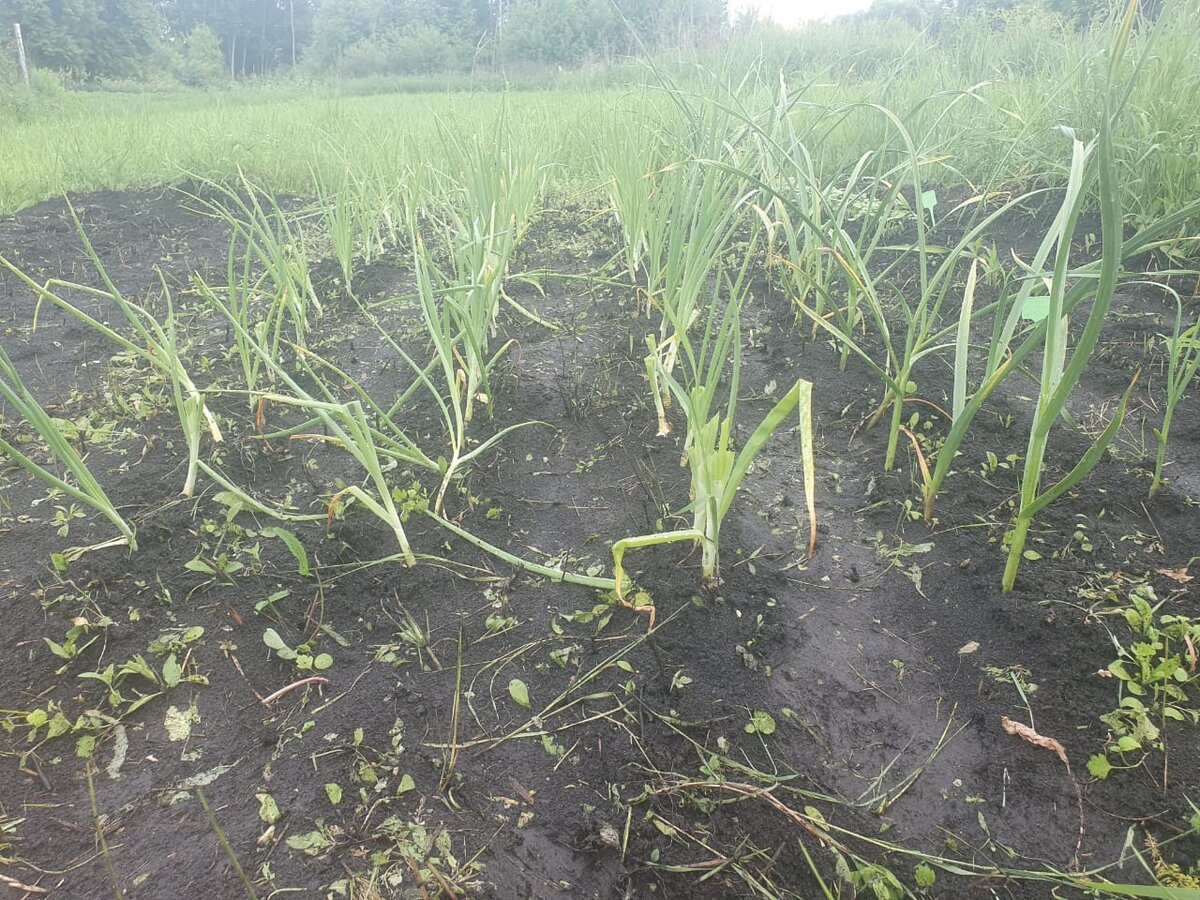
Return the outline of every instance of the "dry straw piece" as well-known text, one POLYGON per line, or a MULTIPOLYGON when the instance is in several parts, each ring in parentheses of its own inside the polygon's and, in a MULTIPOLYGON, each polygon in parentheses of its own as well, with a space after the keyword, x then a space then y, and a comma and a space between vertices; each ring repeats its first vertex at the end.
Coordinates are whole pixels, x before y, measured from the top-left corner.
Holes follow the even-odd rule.
POLYGON ((1033 729, 1019 722, 1015 722, 1006 717, 1001 717, 1001 726, 1006 733, 1018 737, 1031 744, 1054 752, 1069 770, 1070 765, 1065 748, 1058 740, 1041 735, 1033 729))

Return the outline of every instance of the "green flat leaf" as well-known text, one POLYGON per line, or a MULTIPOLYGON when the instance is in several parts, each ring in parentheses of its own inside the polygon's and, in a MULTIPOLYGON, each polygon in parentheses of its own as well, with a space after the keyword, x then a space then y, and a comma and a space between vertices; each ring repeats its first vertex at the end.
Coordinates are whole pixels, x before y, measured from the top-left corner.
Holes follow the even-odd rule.
POLYGON ((1050 298, 1046 296, 1027 298, 1022 308, 1022 318, 1034 323, 1039 322, 1046 318, 1049 311, 1050 298))
POLYGON ((531 706, 530 696, 526 684, 520 679, 515 678, 510 681, 509 688, 510 697, 520 706, 527 709, 531 706))
POLYGON ((327 796, 331 804, 335 806, 341 803, 343 796, 343 790, 339 784, 335 783, 325 783, 324 788, 327 796))
POLYGON ((263 792, 255 795, 259 802, 259 817, 261 821, 268 825, 276 824, 282 817, 282 816, 276 801, 270 793, 263 792))
POLYGON ((169 688, 176 686, 180 682, 182 671, 177 661, 175 654, 171 654, 164 662, 162 668, 162 676, 164 684, 169 688))
POLYGON ((936 882, 936 873, 928 864, 922 863, 914 867, 914 881, 919 888, 926 889, 933 887, 936 882))
MULTIPOLYGON (((155 692, 150 694, 140 696, 126 707, 124 714, 127 716, 131 714, 154 699, 162 693, 160 692, 155 692)), ((110 700, 115 705, 122 701, 114 702, 110 700)))
POLYGON ((136 674, 156 684, 160 682, 157 672, 148 664, 143 656, 138 654, 120 667, 119 674, 136 674))
POLYGON ((1098 754, 1090 757, 1087 764, 1087 768, 1090 774, 1094 777, 1102 780, 1107 778, 1113 768, 1107 757, 1102 754, 1098 754))
POLYGON ((300 541, 292 532, 277 526, 273 526, 264 529, 259 533, 268 538, 277 538, 282 540, 297 562, 299 574, 305 577, 310 575, 310 566, 306 551, 300 541))
POLYGON ((1126 735, 1118 739, 1117 744, 1117 749, 1121 752, 1130 752, 1138 750, 1142 747, 1140 743, 1134 736, 1126 735))
MULTIPOLYGON (((59 736, 71 730, 71 724, 60 711, 49 721, 46 736, 48 740, 59 736)), ((118 729, 123 729, 123 726, 117 726, 118 729)))
POLYGON ((268 628, 264 631, 263 638, 263 643, 269 648, 277 652, 291 649, 282 639, 274 628, 268 628))
POLYGON ((303 834, 289 836, 286 841, 288 847, 310 856, 317 856, 332 846, 332 842, 321 830, 314 830, 303 834))
POLYGON ((313 658, 312 664, 313 668, 319 671, 323 671, 328 669, 332 666, 334 661, 332 656, 327 653, 320 653, 313 658))
POLYGON ((773 717, 768 712, 757 710, 752 713, 750 722, 745 726, 744 730, 748 733, 757 733, 763 735, 771 735, 775 733, 777 725, 773 717))
POLYGON ((290 590, 285 589, 276 592, 264 599, 257 602, 254 607, 255 611, 261 613, 262 611, 271 607, 276 603, 290 596, 290 590))
POLYGON ((222 504, 228 508, 227 517, 230 522, 245 506, 243 501, 235 492, 224 490, 213 495, 213 500, 218 503, 222 504))

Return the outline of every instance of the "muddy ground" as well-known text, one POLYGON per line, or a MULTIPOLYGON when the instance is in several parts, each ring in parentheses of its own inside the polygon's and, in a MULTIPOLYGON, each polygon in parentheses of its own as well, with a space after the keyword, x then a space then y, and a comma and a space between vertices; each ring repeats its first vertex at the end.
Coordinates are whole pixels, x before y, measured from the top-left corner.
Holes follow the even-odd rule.
MULTIPOLYGON (((1101 674, 1132 634, 1115 611, 1152 590, 1171 613, 1200 616, 1194 557, 1200 552, 1200 409, 1194 389, 1176 413, 1166 488, 1146 500, 1165 364, 1157 340, 1174 313, 1157 290, 1123 288, 1099 353, 1070 407, 1080 429, 1097 433, 1137 368, 1143 370, 1122 435, 1092 475, 1038 519, 1015 592, 1000 594, 1001 539, 1011 513, 1035 386, 1014 378, 979 418, 928 527, 920 520, 916 457, 903 443, 897 471, 882 472, 884 430, 864 424, 881 396, 877 379, 854 361, 838 373, 836 350, 796 321, 784 294, 761 283, 747 312, 742 435, 798 376, 814 381, 819 542, 810 561, 795 430, 774 435, 722 529, 722 584, 700 588, 697 555, 683 545, 630 553, 631 568, 657 607, 657 627, 588 590, 515 571, 417 514, 407 526, 422 563, 411 569, 394 560, 395 540, 376 520, 352 509, 332 524, 288 525, 306 547, 309 575, 265 519, 244 511, 231 520, 211 481, 190 501, 180 497, 186 451, 163 382, 57 308, 36 309, 34 294, 8 274, 0 277, 0 339, 36 397, 73 424, 103 487, 138 528, 139 550, 98 549, 57 572, 49 554, 112 537, 99 517, 79 518, 16 467, 0 468, 0 717, 0 873, 52 897, 478 896, 503 898, 821 896, 816 873, 844 896, 881 896, 889 876, 923 897, 1081 897, 1063 875, 1120 862, 1106 877, 1146 882, 1125 841, 1144 854, 1148 833, 1185 869, 1200 855, 1200 843, 1183 835, 1200 797, 1200 743, 1192 723, 1169 723, 1165 751, 1110 757, 1130 767, 1097 780, 1086 764, 1106 747, 1118 686, 1101 674), (309 674, 263 645, 265 630, 333 657, 324 685, 299 687, 265 706, 263 698, 309 674), (160 681, 128 675, 117 705, 94 676, 142 657, 160 681), (1061 742, 1072 764, 1001 729, 1006 716, 1061 742), (82 726, 50 739, 33 710, 82 726), (225 556, 224 574, 188 565, 225 556), (180 667, 167 688, 160 673, 171 656, 180 667), (73 628, 80 651, 56 656, 73 628), (219 836, 244 868, 243 885, 219 836)), ((446 509, 461 526, 517 555, 579 572, 609 570, 614 539, 683 525, 688 486, 674 438, 657 437, 640 355, 647 326, 631 290, 545 278, 542 293, 516 279, 510 289, 560 330, 504 317, 517 346, 494 388, 492 429, 528 420, 452 490, 446 509)), ((127 295, 161 305, 160 268, 189 327, 188 357, 199 384, 235 387, 226 329, 190 288, 194 271, 223 278, 228 233, 172 191, 73 198, 112 279, 127 295)), ((317 515, 340 485, 361 478, 345 455, 321 441, 261 441, 245 396, 211 393, 227 434, 215 460, 254 495, 317 515)), ((409 376, 323 264, 315 275, 328 312, 314 327, 313 346, 380 397, 393 397, 409 376)), ((0 252, 34 277, 98 283, 62 202, 47 202, 0 221, 0 252)), ((515 269, 590 273, 616 253, 616 238, 590 208, 542 214, 515 269)), ((414 356, 423 356, 413 305, 390 301, 413 289, 401 252, 360 272, 355 293, 414 356)), ((992 234, 999 247, 1036 245, 1047 210, 1024 210, 992 234)), ((1049 470, 1064 474, 1088 440, 1063 425, 1055 435, 1049 470)), ((950 368, 932 362, 920 377, 920 398, 945 407, 950 368)), ((914 403, 915 430, 935 442, 947 425, 932 405, 914 403)), ((407 421, 437 444, 437 422, 418 404, 407 421)), ((114 324, 117 312, 69 294, 114 324)), ((295 421, 285 410, 267 409, 273 424, 295 421)))

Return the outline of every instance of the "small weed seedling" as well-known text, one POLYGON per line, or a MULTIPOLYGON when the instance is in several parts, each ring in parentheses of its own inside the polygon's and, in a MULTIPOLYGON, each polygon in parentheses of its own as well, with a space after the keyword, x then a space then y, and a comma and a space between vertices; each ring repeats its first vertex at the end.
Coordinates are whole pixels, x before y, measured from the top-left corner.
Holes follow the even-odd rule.
POLYGON ((1101 718, 1111 731, 1111 741, 1104 751, 1090 758, 1088 768, 1095 777, 1106 778, 1113 768, 1135 768, 1151 749, 1166 751, 1165 730, 1169 722, 1200 723, 1200 708, 1196 704, 1195 689, 1200 682, 1196 649, 1200 642, 1200 621, 1185 615, 1165 614, 1161 611, 1168 601, 1159 601, 1150 585, 1144 583, 1135 586, 1124 604, 1111 612, 1122 617, 1132 632, 1132 640, 1123 641, 1113 636, 1117 657, 1101 674, 1117 680, 1119 688, 1119 706, 1101 718), (1130 754, 1135 756, 1135 762, 1126 762, 1130 754))
POLYGON ((326 652, 316 653, 310 643, 306 642, 299 644, 293 648, 287 644, 274 628, 267 628, 263 635, 263 643, 280 659, 293 663, 297 671, 304 672, 315 670, 322 671, 330 668, 333 664, 333 657, 326 652))

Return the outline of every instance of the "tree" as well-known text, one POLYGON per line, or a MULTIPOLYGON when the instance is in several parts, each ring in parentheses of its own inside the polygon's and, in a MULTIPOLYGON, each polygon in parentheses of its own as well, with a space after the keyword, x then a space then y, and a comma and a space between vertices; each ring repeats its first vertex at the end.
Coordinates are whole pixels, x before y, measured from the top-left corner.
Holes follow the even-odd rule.
POLYGON ((514 8, 505 25, 505 56, 515 61, 574 67, 596 53, 600 44, 600 35, 605 26, 616 22, 596 23, 589 14, 589 7, 599 5, 589 0, 530 0, 514 8))
POLYGON ((234 75, 261 74, 298 61, 305 47, 311 40, 316 5, 315 0, 160 0, 169 37, 175 42, 182 42, 197 26, 207 26, 217 35, 226 68, 234 75))
POLYGON ((646 49, 693 47, 721 33, 727 25, 726 0, 566 0, 517 0, 503 24, 505 58, 514 61, 567 66, 575 66, 590 58, 610 59, 617 55, 635 55, 646 49))
POLYGON ((197 25, 185 39, 183 55, 179 70, 179 78, 185 84, 196 87, 211 85, 219 82, 225 74, 224 57, 216 34, 208 25, 197 25))
POLYGON ((486 0, 322 0, 315 14, 312 43, 306 58, 316 69, 350 75, 430 72, 469 67, 476 45, 490 32, 490 8, 486 0))
POLYGON ((34 64, 41 67, 74 72, 88 78, 133 76, 144 70, 152 50, 162 35, 161 18, 154 0, 0 0, 0 20, 9 28, 12 22, 20 22, 28 56, 34 64))

